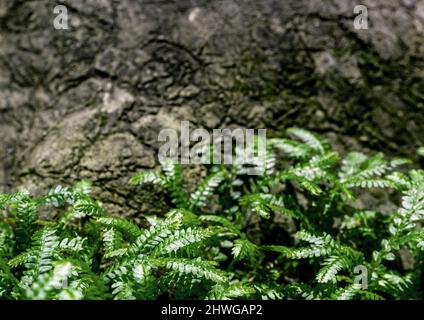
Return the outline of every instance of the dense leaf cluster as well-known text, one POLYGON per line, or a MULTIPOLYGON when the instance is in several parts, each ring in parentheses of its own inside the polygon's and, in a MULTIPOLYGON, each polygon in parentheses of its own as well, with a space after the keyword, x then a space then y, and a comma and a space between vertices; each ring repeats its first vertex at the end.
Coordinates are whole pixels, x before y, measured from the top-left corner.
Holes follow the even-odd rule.
POLYGON ((382 154, 370 155, 354 152, 341 159, 321 137, 301 129, 288 129, 288 138, 267 140, 267 159, 262 163, 264 175, 248 176, 243 165, 210 165, 207 175, 193 192, 186 192, 181 164, 167 161, 160 170, 140 172, 129 183, 139 186, 153 184, 167 192, 174 208, 160 217, 149 217, 150 228, 143 228, 127 220, 110 216, 90 194, 90 185, 84 181, 72 187, 57 187, 42 197, 34 198, 26 191, 0 197, 0 299, 146 299, 169 298, 226 299, 422 299, 423 292, 424 210, 424 170, 407 170, 408 161, 404 159, 386 160, 382 154), (382 213, 376 208, 361 208, 354 199, 381 189, 400 203, 397 209, 382 213), (280 219, 290 222, 294 231, 280 229, 272 231, 266 229, 280 219), (46 208, 52 208, 58 213, 55 220, 41 220, 39 213, 46 208), (263 236, 255 237, 255 226, 263 236), (286 232, 287 237, 279 237, 278 232, 286 232))

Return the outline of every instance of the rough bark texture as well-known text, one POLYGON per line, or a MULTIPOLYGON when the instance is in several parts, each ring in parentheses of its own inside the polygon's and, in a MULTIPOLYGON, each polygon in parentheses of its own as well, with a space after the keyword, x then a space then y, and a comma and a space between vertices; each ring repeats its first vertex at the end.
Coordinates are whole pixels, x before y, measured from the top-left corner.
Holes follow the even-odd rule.
POLYGON ((189 120, 196 126, 211 128, 238 126, 253 128, 266 127, 272 135, 294 125, 315 130, 327 136, 340 151, 377 149, 392 154, 414 157, 416 148, 424 142, 424 0, 376 0, 362 1, 370 10, 370 30, 355 30, 353 9, 359 2, 352 0, 225 0, 221 1, 201 0, 150 1, 144 0, 82 0, 58 1, 0 0, 0 183, 0 191, 11 191, 23 186, 36 192, 57 184, 69 184, 78 179, 92 179, 99 196, 114 213, 131 215, 151 207, 148 203, 157 203, 153 210, 160 206, 156 198, 147 200, 140 191, 127 186, 128 179, 134 172, 156 166, 157 134, 162 127, 179 127, 180 120, 189 120), (54 30, 53 7, 65 3, 70 13, 70 30, 54 30))

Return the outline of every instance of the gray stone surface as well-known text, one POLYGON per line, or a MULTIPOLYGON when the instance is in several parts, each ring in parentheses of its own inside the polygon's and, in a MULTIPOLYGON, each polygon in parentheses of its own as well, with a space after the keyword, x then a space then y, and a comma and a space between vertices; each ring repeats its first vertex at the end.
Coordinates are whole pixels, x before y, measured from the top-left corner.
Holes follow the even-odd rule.
POLYGON ((271 134, 277 134, 287 127, 295 125, 318 131, 327 136, 340 151, 378 149, 389 154, 414 156, 416 148, 424 143, 424 0, 374 0, 360 1, 370 9, 370 30, 354 30, 353 25, 353 9, 357 2, 352 0, 221 0, 144 1, 140 0, 74 0, 60 1, 69 8, 70 30, 54 30, 53 25, 55 1, 0 0, 0 191, 10 191, 24 186, 37 193, 55 184, 69 184, 76 180, 86 178, 93 180, 98 195, 115 214, 136 215, 139 210, 156 210, 160 205, 156 198, 148 199, 136 189, 127 186, 128 178, 140 169, 155 167, 158 144, 156 137, 161 128, 178 127, 181 120, 191 120, 194 125, 209 128, 237 125, 252 128, 266 127, 271 134))

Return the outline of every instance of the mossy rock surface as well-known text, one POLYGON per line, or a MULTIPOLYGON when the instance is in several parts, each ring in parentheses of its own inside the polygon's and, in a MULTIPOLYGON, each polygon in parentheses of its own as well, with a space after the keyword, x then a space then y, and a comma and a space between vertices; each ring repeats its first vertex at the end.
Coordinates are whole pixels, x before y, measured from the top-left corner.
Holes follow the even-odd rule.
POLYGON ((293 125, 321 132, 342 152, 357 150, 365 151, 378 150, 390 155, 406 156, 417 159, 416 149, 424 143, 424 3, 416 0, 391 1, 369 0, 370 29, 355 31, 353 9, 357 2, 352 0, 313 1, 309 0, 223 1, 102 1, 64 0, 70 15, 70 30, 54 30, 53 25, 55 1, 35 1, 5 0, 0 6, 0 191, 10 191, 22 187, 38 192, 58 183, 69 184, 80 179, 92 179, 101 199, 118 214, 135 215, 142 204, 144 211, 157 210, 159 202, 154 197, 150 206, 137 189, 127 187, 128 178, 135 172, 157 166, 157 133, 161 128, 178 127, 181 120, 191 121, 193 125, 210 129, 221 127, 267 128, 271 136, 293 125))

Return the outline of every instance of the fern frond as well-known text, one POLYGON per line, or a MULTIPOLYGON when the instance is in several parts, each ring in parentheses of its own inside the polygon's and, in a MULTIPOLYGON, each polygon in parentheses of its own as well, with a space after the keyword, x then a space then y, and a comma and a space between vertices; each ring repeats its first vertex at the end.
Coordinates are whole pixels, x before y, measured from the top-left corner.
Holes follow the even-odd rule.
POLYGON ((81 252, 85 250, 84 246, 87 241, 87 238, 79 237, 81 236, 75 236, 77 237, 68 238, 64 238, 59 242, 58 246, 58 250, 62 252, 68 252, 73 254, 81 252))
POLYGON ((367 188, 388 188, 386 187, 399 188, 408 184, 407 178, 403 175, 399 173, 393 173, 385 178, 381 177, 398 166, 410 163, 410 161, 406 159, 394 159, 389 162, 385 160, 383 154, 380 153, 370 157, 365 156, 364 154, 355 152, 356 153, 351 153, 343 160, 343 164, 339 175, 341 178, 341 182, 346 184, 350 188, 356 187, 367 188))
POLYGON ((13 212, 16 216, 17 220, 16 230, 16 234, 18 241, 18 245, 20 249, 24 249, 28 246, 30 242, 32 237, 37 230, 38 210, 39 204, 28 197, 26 197, 19 200, 14 206, 13 212))
POLYGON ((91 193, 91 184, 87 181, 79 181, 72 187, 68 187, 59 185, 52 189, 44 196, 40 200, 40 202, 45 205, 52 205, 56 207, 68 204, 69 205, 73 205, 78 199, 86 197, 91 193))
POLYGON ((202 215, 198 218, 202 221, 216 223, 224 227, 229 230, 229 231, 239 235, 241 234, 240 231, 239 227, 233 222, 224 217, 215 215, 202 215))
POLYGON ((51 273, 46 273, 39 276, 36 279, 25 291, 25 298, 33 300, 59 299, 62 300, 77 300, 82 298, 82 294, 77 290, 68 287, 68 281, 73 274, 72 265, 70 262, 63 262, 57 264, 54 268, 51 273))
POLYGON ((177 230, 170 236, 164 241, 157 246, 152 252, 152 256, 158 256, 174 254, 184 249, 189 256, 190 253, 195 251, 193 247, 197 244, 204 243, 202 242, 216 234, 212 229, 198 229, 186 228, 188 229, 177 230))
POLYGON ((286 257, 291 257, 292 255, 293 249, 285 246, 275 245, 264 245, 266 246, 261 246, 261 249, 265 251, 270 251, 279 253, 286 257))
POLYGON ((172 201, 177 207, 181 208, 185 208, 189 206, 189 201, 187 193, 183 190, 182 185, 183 180, 181 163, 180 165, 177 161, 167 159, 167 160, 162 163, 162 169, 164 173, 165 183, 164 187, 170 192, 172 201))
POLYGON ((113 228, 108 228, 110 229, 107 229, 102 232, 102 236, 104 252, 104 258, 109 259, 107 258, 115 257, 117 254, 117 250, 122 249, 122 246, 124 242, 122 237, 120 233, 118 232, 113 228))
POLYGON ((272 194, 257 193, 255 194, 251 194, 241 197, 239 201, 242 206, 249 206, 255 213, 264 218, 269 218, 273 212, 295 217, 299 217, 298 213, 291 210, 286 207, 283 199, 272 194))
POLYGON ((131 241, 135 240, 141 233, 141 232, 137 225, 134 224, 126 220, 118 218, 106 217, 101 217, 96 220, 99 225, 112 228, 115 229, 121 233, 131 241))
POLYGON ((69 210, 62 216, 60 220, 60 224, 66 225, 73 222, 87 218, 97 218, 105 214, 105 210, 101 206, 101 204, 93 199, 87 196, 82 196, 77 198, 75 202, 69 210))
POLYGON ((104 210, 97 201, 94 200, 90 198, 84 198, 82 199, 78 199, 76 202, 73 207, 74 211, 74 217, 78 218, 87 217, 96 217, 100 216, 104 214, 104 210))
POLYGON ((254 212, 260 216, 267 219, 270 218, 271 213, 271 209, 267 201, 263 198, 264 194, 254 194, 250 195, 247 195, 241 198, 239 203, 243 206, 250 206, 253 212, 254 212))
POLYGON ((14 255, 14 251, 16 242, 15 235, 11 226, 0 222, 0 260, 3 259, 8 259, 14 255))
POLYGON ((157 172, 153 171, 147 171, 136 174, 130 180, 130 184, 142 186, 146 184, 151 184, 155 185, 164 186, 166 183, 165 179, 163 175, 157 172))
POLYGON ((343 257, 335 256, 329 256, 331 257, 327 258, 323 264, 324 266, 318 273, 316 277, 316 280, 320 283, 327 283, 331 281, 335 281, 335 278, 338 272, 342 269, 346 267, 346 262, 344 258, 343 257))
POLYGON ((247 298, 255 294, 255 289, 245 284, 241 283, 236 283, 234 284, 226 285, 222 284, 218 284, 214 285, 208 295, 207 299, 216 300, 227 300, 236 299, 247 298))
POLYGON ((177 161, 171 160, 168 159, 162 163, 162 169, 168 182, 171 182, 177 185, 180 185, 182 181, 182 169, 181 165, 177 161))
POLYGON ((267 142, 271 149, 277 149, 282 151, 290 157, 293 158, 308 158, 314 153, 314 149, 307 145, 296 141, 285 139, 269 139, 267 142))
POLYGON ((310 147, 311 148, 319 153, 323 153, 330 148, 328 144, 325 140, 318 136, 306 130, 298 128, 289 128, 287 131, 288 134, 300 140, 310 147))
POLYGON ((296 182, 303 188, 309 192, 314 195, 318 195, 322 193, 322 189, 314 182, 303 176, 303 174, 304 174, 309 171, 310 172, 306 174, 310 176, 312 176, 310 174, 314 172, 316 173, 323 174, 321 170, 319 169, 315 171, 313 168, 311 172, 309 169, 306 172, 302 170, 291 170, 280 172, 277 177, 277 181, 292 181, 296 182))
POLYGON ((406 297, 412 297, 415 299, 419 299, 419 295, 414 287, 414 283, 413 279, 414 275, 408 274, 401 276, 397 273, 392 271, 387 270, 385 273, 381 274, 376 283, 373 284, 375 290, 388 294, 398 299, 403 299, 406 297))
POLYGON ((77 194, 69 187, 64 187, 59 185, 53 189, 50 190, 47 195, 45 195, 42 199, 43 204, 50 205, 52 205, 56 207, 67 204, 72 204, 76 201, 77 197, 77 194))
POLYGON ((282 172, 278 176, 278 180, 289 180, 298 182, 302 187, 309 191, 313 194, 317 195, 322 191, 316 183, 317 182, 323 182, 331 178, 331 171, 336 164, 338 163, 339 159, 338 155, 332 152, 328 152, 321 155, 314 156, 307 162, 296 166, 292 168, 282 172))
POLYGON ((295 236, 296 236, 297 239, 307 242, 315 246, 322 246, 327 245, 327 246, 333 243, 333 241, 330 235, 326 234, 322 236, 318 236, 310 233, 304 230, 297 232, 295 236))
POLYGON ((0 194, 0 210, 5 210, 6 206, 10 206, 23 200, 28 198, 29 196, 29 192, 27 191, 21 191, 9 195, 7 194, 0 194))
POLYGON ((191 194, 190 208, 194 208, 203 206, 206 204, 206 200, 221 183, 225 178, 226 175, 224 171, 219 171, 206 177, 200 184, 195 192, 191 194))
POLYGON ((335 297, 338 300, 352 300, 355 296, 360 290, 356 284, 351 284, 353 285, 350 285, 337 291, 335 297))
POLYGON ((73 189, 74 192, 81 195, 87 195, 91 194, 92 189, 92 185, 90 181, 83 180, 75 183, 72 189, 73 189))
POLYGON ((8 266, 11 268, 15 268, 28 262, 30 255, 31 252, 26 251, 21 253, 8 261, 8 266))
POLYGON ((384 178, 389 181, 395 189, 399 190, 403 190, 407 189, 411 187, 411 179, 406 175, 400 172, 394 172, 389 174, 384 178))
POLYGON ((310 247, 295 249, 291 250, 288 257, 295 259, 302 259, 309 258, 326 256, 332 253, 330 249, 323 246, 312 246, 314 247, 310 247))
POLYGON ((33 244, 29 250, 27 259, 27 263, 25 265, 24 277, 22 279, 24 286, 28 286, 32 284, 40 275, 49 271, 53 268, 52 263, 54 252, 57 247, 59 240, 56 234, 56 229, 44 228, 36 233, 33 238, 33 244))
POLYGON ((158 287, 158 283, 157 279, 154 275, 153 271, 154 271, 153 267, 148 263, 147 263, 142 260, 138 260, 133 270, 132 276, 136 285, 136 295, 137 299, 155 299, 159 295, 160 291, 158 287))
POLYGON ((0 258, 0 300, 5 300, 12 296, 12 292, 18 288, 19 286, 19 282, 7 264, 6 262, 7 261, 0 258))
POLYGON ((251 261, 254 260, 255 256, 256 256, 258 251, 258 247, 253 243, 250 241, 246 239, 238 239, 234 241, 234 245, 232 249, 232 253, 234 257, 235 260, 242 260, 247 259, 251 261))
POLYGON ((260 284, 262 285, 255 285, 254 287, 258 294, 262 300, 274 300, 283 299, 285 296, 284 289, 281 288, 281 286, 272 286, 264 284, 260 284))
POLYGON ((393 236, 397 236, 403 233, 411 230, 416 227, 418 222, 424 219, 424 185, 412 186, 409 190, 405 191, 402 200, 402 206, 394 218, 389 230, 393 236))
POLYGON ((134 300, 136 299, 135 295, 135 291, 131 283, 130 282, 122 281, 118 281, 114 283, 111 286, 113 290, 112 293, 113 297, 114 295, 114 300, 134 300))
POLYGON ((163 242, 179 228, 183 219, 183 215, 179 214, 174 216, 171 218, 161 221, 149 229, 143 230, 140 236, 136 240, 129 248, 128 252, 130 255, 135 254, 139 254, 149 252, 155 249, 159 244, 163 242))
POLYGON ((202 260, 199 258, 195 259, 167 258, 161 258, 154 261, 154 265, 168 270, 174 273, 178 274, 179 277, 198 278, 209 280, 216 283, 224 283, 228 281, 227 275, 222 271, 218 269, 212 264, 208 261, 202 260))
POLYGON ((350 188, 391 188, 391 187, 395 188, 397 186, 392 181, 384 179, 368 178, 357 178, 355 179, 351 179, 347 185, 350 188))

